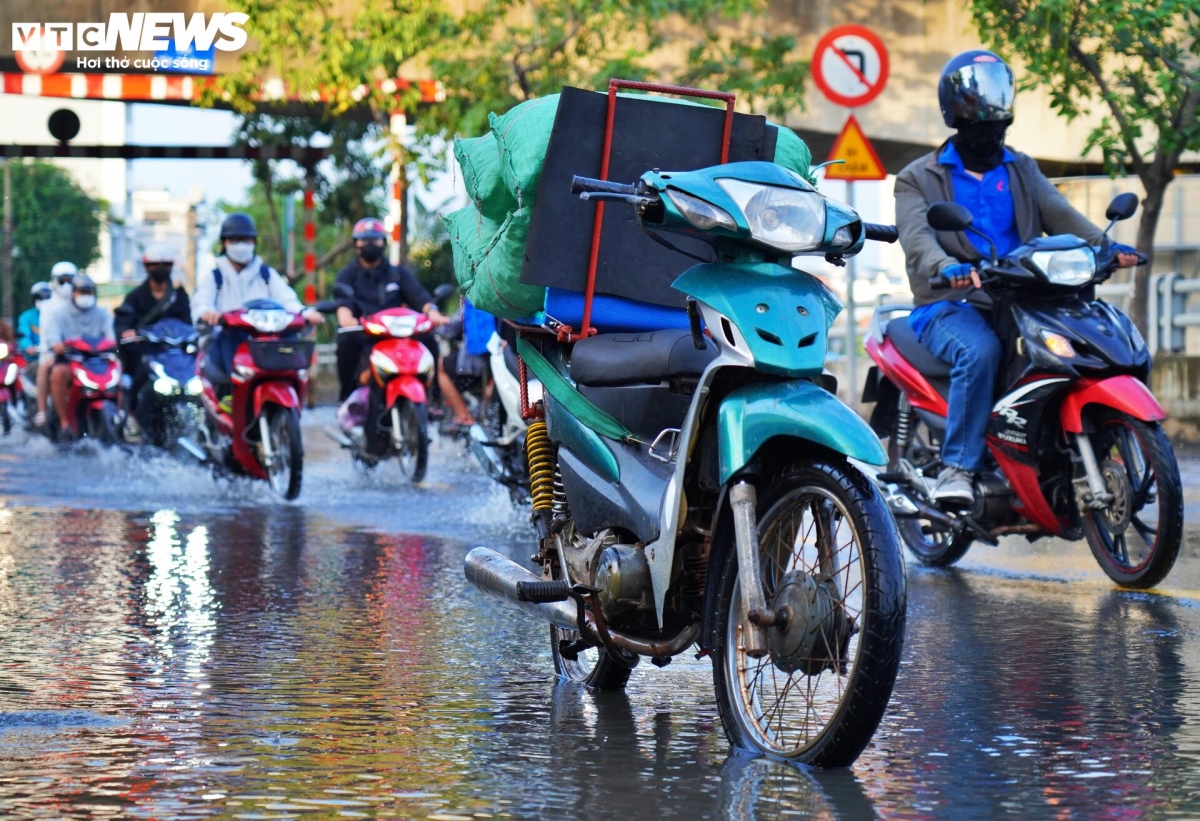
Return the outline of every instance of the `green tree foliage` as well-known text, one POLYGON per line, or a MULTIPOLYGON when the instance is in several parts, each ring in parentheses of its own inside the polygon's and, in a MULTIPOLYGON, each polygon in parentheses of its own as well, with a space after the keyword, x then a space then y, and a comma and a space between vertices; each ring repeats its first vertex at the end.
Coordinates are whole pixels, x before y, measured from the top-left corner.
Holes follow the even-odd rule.
POLYGON ((52 265, 63 260, 74 262, 81 270, 99 257, 99 239, 102 226, 102 204, 88 197, 68 173, 49 163, 11 161, 11 191, 13 210, 13 245, 17 255, 13 258, 14 304, 17 313, 30 305, 29 290, 34 282, 48 279, 52 265))
POLYGON ((239 110, 252 112, 262 77, 279 77, 293 93, 323 95, 335 115, 360 104, 369 106, 380 126, 393 109, 411 111, 427 148, 433 138, 485 132, 488 112, 502 112, 527 99, 559 91, 563 84, 605 89, 609 77, 713 85, 742 94, 776 114, 801 107, 808 62, 794 58, 794 39, 771 29, 766 0, 476 0, 456 14, 459 4, 434 0, 387 0, 340 5, 321 0, 235 0, 233 5, 250 14, 255 47, 240 55, 237 74, 223 76, 212 94, 226 95, 239 110), (448 97, 444 102, 420 107, 417 88, 397 91, 383 82, 397 77, 441 79, 448 97))
MULTIPOLYGON (((984 39, 1000 52, 1023 63, 1027 69, 1025 86, 1047 86, 1054 108, 1070 119, 1094 108, 1103 113, 1102 123, 1090 133, 1085 149, 1100 148, 1108 171, 1114 175, 1132 168, 1146 191, 1138 234, 1138 249, 1150 255, 1166 191, 1185 151, 1200 150, 1200 0, 970 0, 970 9, 984 39)), ((1130 317, 1145 331, 1149 264, 1137 270, 1130 317)))

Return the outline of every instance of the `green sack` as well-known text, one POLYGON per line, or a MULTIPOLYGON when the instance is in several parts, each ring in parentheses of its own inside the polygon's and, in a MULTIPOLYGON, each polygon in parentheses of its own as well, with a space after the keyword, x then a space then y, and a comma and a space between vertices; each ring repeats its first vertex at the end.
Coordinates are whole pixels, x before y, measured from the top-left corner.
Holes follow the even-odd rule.
POLYGON ((503 223, 489 218, 481 214, 472 204, 442 217, 450 238, 456 279, 464 293, 472 287, 478 262, 493 242, 503 223))
POLYGON ((804 141, 792 130, 782 125, 771 123, 777 127, 777 138, 774 162, 779 165, 795 172, 815 186, 816 179, 811 169, 811 153, 804 141))
POLYGON ((517 208, 516 198, 505 187, 500 171, 500 151, 495 135, 490 133, 482 137, 456 139, 454 143, 454 155, 462 170, 465 187, 468 195, 480 213, 502 222, 507 213, 517 208))
POLYGON ((530 208, 524 208, 510 213, 481 255, 473 258, 474 272, 471 285, 465 294, 477 308, 502 318, 521 319, 543 310, 545 298, 545 287, 519 282, 530 225, 530 208))
POLYGON ((501 174, 505 188, 516 198, 517 207, 528 210, 532 205, 542 170, 556 114, 560 95, 554 94, 529 100, 498 116, 493 113, 489 115, 489 123, 499 148, 501 174))

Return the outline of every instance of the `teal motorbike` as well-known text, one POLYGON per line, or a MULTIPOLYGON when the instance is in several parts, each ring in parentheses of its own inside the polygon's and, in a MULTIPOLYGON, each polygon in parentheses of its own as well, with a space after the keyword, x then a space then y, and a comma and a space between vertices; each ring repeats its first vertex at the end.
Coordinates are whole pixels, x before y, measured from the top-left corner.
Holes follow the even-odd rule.
POLYGON ((478 588, 550 620, 552 658, 559 676, 602 690, 623 688, 642 656, 661 668, 693 645, 711 660, 717 702, 726 734, 735 747, 816 766, 848 766, 860 755, 883 717, 899 667, 906 617, 906 581, 896 524, 879 492, 854 462, 883 465, 887 457, 868 425, 837 399, 835 381, 824 369, 827 333, 842 304, 816 277, 790 266, 794 256, 819 255, 837 263, 861 250, 866 240, 895 241, 895 227, 866 224, 849 208, 826 198, 803 178, 773 163, 746 161, 682 173, 648 172, 632 185, 575 177, 571 190, 584 200, 611 200, 631 205, 641 226, 665 243, 664 232, 700 238, 712 246, 714 258, 684 271, 672 285, 687 296, 687 328, 637 333, 604 333, 572 341, 533 327, 523 330, 516 345, 527 370, 541 381, 542 397, 526 436, 539 575, 482 546, 466 556, 465 574, 478 588))

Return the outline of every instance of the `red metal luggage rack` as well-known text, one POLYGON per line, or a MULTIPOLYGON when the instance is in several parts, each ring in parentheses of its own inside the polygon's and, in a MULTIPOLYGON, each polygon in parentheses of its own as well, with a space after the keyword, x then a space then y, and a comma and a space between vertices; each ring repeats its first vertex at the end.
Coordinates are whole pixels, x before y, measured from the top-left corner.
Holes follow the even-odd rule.
MULTIPOLYGON (((725 101, 726 105, 720 160, 721 165, 728 162, 736 97, 735 93, 618 79, 611 79, 609 83, 605 128, 599 179, 608 180, 617 95, 619 89, 725 101)), ((605 202, 599 199, 595 204, 591 244, 585 290, 584 307, 580 330, 577 334, 570 326, 562 325, 557 329, 558 341, 575 341, 596 334, 597 330, 591 326, 591 321, 605 202)), ((524 360, 519 360, 521 413, 524 419, 541 418, 538 409, 527 404, 527 374, 524 360)), ((522 328, 521 333, 532 329, 522 328)))

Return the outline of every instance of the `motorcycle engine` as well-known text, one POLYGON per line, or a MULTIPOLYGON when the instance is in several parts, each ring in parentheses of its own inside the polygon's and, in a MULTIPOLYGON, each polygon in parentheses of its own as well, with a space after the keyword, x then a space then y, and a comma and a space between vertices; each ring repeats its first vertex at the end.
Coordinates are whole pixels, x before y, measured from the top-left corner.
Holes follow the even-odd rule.
POLYGON ((626 616, 650 607, 651 577, 644 551, 639 547, 627 545, 614 545, 604 549, 599 555, 594 576, 594 586, 598 588, 600 602, 606 618, 626 616))

